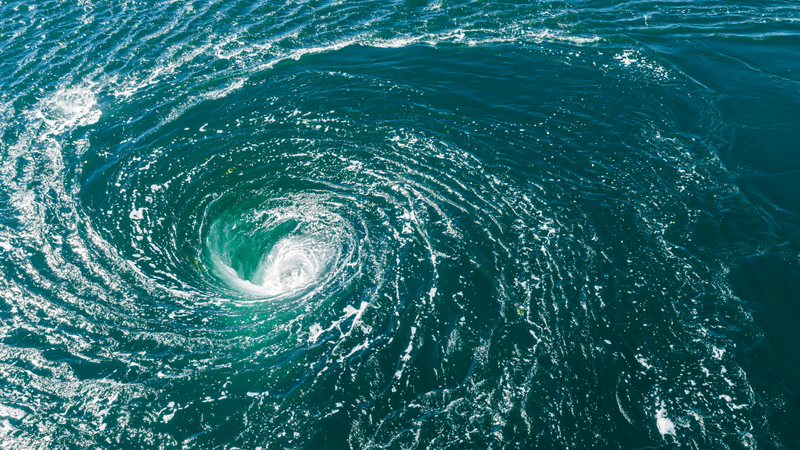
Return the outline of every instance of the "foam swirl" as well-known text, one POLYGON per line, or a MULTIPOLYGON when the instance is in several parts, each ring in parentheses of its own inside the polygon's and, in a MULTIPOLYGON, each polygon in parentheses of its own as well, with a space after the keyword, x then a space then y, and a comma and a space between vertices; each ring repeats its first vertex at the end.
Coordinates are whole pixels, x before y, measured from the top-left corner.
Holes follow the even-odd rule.
POLYGON ((295 198, 278 198, 258 205, 254 205, 239 214, 227 210, 209 223, 204 252, 210 262, 213 273, 230 286, 249 294, 266 298, 296 294, 301 290, 320 289, 323 282, 333 276, 354 257, 353 250, 356 246, 352 235, 353 231, 342 217, 328 210, 324 196, 295 198))

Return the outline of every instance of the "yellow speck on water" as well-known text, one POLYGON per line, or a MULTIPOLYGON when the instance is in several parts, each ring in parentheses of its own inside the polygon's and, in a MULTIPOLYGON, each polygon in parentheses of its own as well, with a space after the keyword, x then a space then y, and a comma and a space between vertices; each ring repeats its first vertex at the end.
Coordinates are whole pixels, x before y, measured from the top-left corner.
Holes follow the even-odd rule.
POLYGON ((192 263, 193 261, 196 266, 198 270, 198 271, 202 271, 202 270, 199 265, 197 261, 195 259, 191 258, 192 263))
POLYGON ((226 171, 225 175, 227 175, 233 172, 237 167, 237 166, 231 168, 226 171))
POLYGON ((525 312, 525 309, 521 308, 518 309, 518 313, 520 316, 524 316, 525 312))

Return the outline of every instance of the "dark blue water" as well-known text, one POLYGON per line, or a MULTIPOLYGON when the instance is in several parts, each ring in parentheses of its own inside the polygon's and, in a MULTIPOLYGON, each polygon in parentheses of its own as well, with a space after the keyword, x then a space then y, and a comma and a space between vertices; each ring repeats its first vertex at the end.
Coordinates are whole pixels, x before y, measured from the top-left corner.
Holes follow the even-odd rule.
POLYGON ((393 2, 2 2, 0 15, 0 448, 438 449, 532 448, 691 449, 800 448, 800 105, 800 8, 788 2, 573 2, 502 3, 436 1, 393 2))

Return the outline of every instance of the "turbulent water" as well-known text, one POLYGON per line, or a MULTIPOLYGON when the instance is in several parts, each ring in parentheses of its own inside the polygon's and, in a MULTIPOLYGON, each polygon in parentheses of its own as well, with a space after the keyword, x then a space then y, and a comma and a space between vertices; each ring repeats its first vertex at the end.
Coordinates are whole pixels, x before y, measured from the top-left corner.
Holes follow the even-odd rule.
POLYGON ((30 449, 262 449, 800 448, 800 133, 800 8, 789 2, 601 2, 313 1, 27 2, 0 1, 0 448, 30 449))

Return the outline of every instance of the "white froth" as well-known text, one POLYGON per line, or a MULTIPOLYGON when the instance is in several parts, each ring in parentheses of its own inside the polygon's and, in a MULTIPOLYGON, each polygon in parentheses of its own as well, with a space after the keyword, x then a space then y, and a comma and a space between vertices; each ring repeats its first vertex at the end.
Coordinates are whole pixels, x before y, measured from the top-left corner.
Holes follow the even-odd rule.
POLYGON ((323 330, 321 326, 317 323, 315 323, 310 327, 308 340, 312 343, 316 342, 323 330))
POLYGON ((27 414, 23 411, 15 408, 0 404, 0 417, 8 417, 19 420, 23 418, 27 414))
POLYGON ((90 125, 98 122, 102 112, 96 108, 97 102, 90 86, 79 87, 61 90, 45 102, 43 110, 36 114, 48 125, 49 133, 58 134, 75 127, 90 125))
POLYGON ((656 420, 657 427, 661 435, 675 435, 675 426, 673 422, 666 416, 666 410, 664 405, 662 402, 660 409, 657 411, 656 420))
POLYGON ((264 293, 268 295, 278 295, 301 287, 318 278, 319 274, 329 262, 332 253, 325 243, 318 241, 312 237, 303 237, 299 238, 287 238, 277 243, 268 256, 263 266, 263 276, 261 284, 264 293))
POLYGON ((135 220, 139 220, 143 219, 144 212, 147 208, 137 208, 139 209, 134 209, 130 212, 129 217, 130 219, 135 220))

